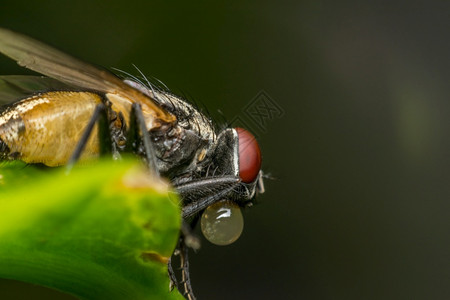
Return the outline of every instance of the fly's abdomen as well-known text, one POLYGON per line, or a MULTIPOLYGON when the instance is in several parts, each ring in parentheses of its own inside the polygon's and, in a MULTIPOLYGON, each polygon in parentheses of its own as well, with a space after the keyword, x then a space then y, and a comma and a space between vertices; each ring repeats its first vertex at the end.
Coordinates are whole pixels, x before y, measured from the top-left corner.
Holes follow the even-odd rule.
MULTIPOLYGON (((102 98, 97 94, 89 92, 73 92, 59 91, 39 94, 15 103, 0 112, 0 159, 19 159, 28 163, 41 163, 51 166, 63 165, 68 161, 93 113, 96 105, 102 102, 102 98)), ((81 158, 82 160, 97 156, 98 150, 97 130, 94 129, 81 158)))

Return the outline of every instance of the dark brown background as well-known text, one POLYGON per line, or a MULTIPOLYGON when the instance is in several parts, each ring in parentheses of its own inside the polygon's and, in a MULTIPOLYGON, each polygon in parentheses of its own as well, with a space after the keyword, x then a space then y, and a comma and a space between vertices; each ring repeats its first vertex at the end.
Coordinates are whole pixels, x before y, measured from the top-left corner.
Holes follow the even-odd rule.
MULTIPOLYGON (((245 212, 246 227, 240 240, 232 246, 218 247, 204 242, 200 253, 191 256, 193 284, 199 299, 442 299, 450 296, 450 208, 449 169, 450 63, 450 5, 448 1, 364 1, 229 1, 225 4, 196 4, 183 1, 72 1, 35 1, 14 0, 1 2, 0 25, 31 35, 88 61, 133 72, 132 64, 136 64, 144 73, 159 78, 177 93, 183 93, 205 106, 220 121, 219 109, 230 121, 236 118, 248 123, 244 109, 262 89, 286 112, 282 116, 269 118, 263 129, 255 130, 263 151, 265 170, 278 179, 266 182, 267 192, 256 207, 245 212)), ((0 284, 0 299, 40 298, 31 286, 24 288, 3 280, 0 284)), ((0 57, 0 74, 22 74, 26 72, 7 59, 0 57)))

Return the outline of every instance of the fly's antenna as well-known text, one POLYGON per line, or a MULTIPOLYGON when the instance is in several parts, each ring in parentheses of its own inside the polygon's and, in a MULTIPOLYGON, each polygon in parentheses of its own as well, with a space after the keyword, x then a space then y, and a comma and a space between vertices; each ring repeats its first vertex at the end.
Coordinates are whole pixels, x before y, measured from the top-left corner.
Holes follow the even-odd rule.
POLYGON ((262 174, 262 178, 274 181, 276 180, 280 180, 278 178, 274 176, 270 173, 263 172, 265 173, 262 174))

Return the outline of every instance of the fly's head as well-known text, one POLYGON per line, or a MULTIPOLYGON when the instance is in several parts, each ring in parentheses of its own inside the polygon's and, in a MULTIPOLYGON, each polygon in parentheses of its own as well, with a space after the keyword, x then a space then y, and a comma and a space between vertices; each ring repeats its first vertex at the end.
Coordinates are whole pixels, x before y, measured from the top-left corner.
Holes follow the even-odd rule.
POLYGON ((218 137, 212 165, 209 169, 213 168, 213 175, 223 176, 230 175, 234 176, 240 180, 239 186, 229 196, 236 204, 242 207, 251 205, 255 195, 259 193, 263 192, 261 165, 262 161, 260 147, 254 136, 248 131, 242 128, 230 128, 221 132, 218 137))
POLYGON ((204 175, 205 180, 211 180, 211 184, 206 187, 211 194, 205 198, 212 200, 212 204, 204 209, 201 219, 201 228, 204 236, 211 242, 218 245, 227 245, 232 243, 238 239, 243 230, 243 220, 241 208, 245 207, 252 206, 256 195, 264 192, 261 167, 261 153, 260 148, 254 136, 248 131, 242 128, 231 128, 223 131, 219 134, 213 152, 212 150, 211 160, 204 175))

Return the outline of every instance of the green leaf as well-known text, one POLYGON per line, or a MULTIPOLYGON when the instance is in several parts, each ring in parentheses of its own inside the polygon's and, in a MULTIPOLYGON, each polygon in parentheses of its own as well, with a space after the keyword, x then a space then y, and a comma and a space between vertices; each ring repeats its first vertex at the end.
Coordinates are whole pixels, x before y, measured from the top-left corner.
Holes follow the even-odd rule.
POLYGON ((176 245, 181 221, 179 204, 175 193, 170 193, 169 185, 157 179, 152 179, 135 160, 125 160, 121 162, 101 161, 94 165, 75 168, 68 176, 63 169, 39 169, 16 162, 0 164, 0 277, 24 281, 57 289, 84 299, 185 299, 175 290, 169 293, 169 282, 166 263, 176 245))

